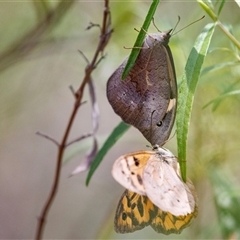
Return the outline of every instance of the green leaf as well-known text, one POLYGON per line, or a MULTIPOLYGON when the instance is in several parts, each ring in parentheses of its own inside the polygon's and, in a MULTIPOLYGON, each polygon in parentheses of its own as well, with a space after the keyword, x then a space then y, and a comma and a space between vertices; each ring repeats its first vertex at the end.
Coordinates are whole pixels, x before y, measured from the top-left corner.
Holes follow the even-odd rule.
POLYGON ((235 95, 239 95, 240 94, 240 90, 236 90, 232 91, 225 93, 214 99, 208 102, 203 108, 205 108, 212 104, 213 104, 213 111, 215 111, 223 99, 227 98, 227 97, 235 95))
POLYGON ((203 76, 205 74, 215 71, 225 68, 228 68, 232 66, 239 66, 239 62, 237 61, 233 61, 235 62, 225 62, 217 64, 215 64, 211 66, 209 66, 205 68, 201 71, 201 76, 203 76))
POLYGON ((185 182, 186 180, 186 146, 191 113, 196 86, 199 79, 201 69, 206 55, 208 50, 215 27, 215 24, 208 24, 203 30, 201 34, 198 37, 196 41, 194 46, 191 51, 186 64, 185 69, 179 89, 178 105, 176 121, 177 127, 177 132, 178 154, 182 177, 185 182))
POLYGON ((118 125, 112 132, 106 140, 102 147, 98 152, 98 153, 92 163, 86 180, 86 185, 88 185, 93 174, 109 150, 118 140, 130 127, 131 126, 123 122, 120 122, 118 125))
POLYGON ((218 16, 219 16, 222 10, 225 3, 225 0, 222 0, 219 7, 218 12, 218 16))
POLYGON ((160 0, 153 0, 153 1, 150 7, 147 15, 140 31, 138 35, 135 43, 133 47, 122 75, 122 79, 125 79, 128 74, 133 66, 137 58, 144 40, 146 33, 148 30, 150 24, 154 16, 155 12, 160 0))
POLYGON ((197 1, 204 10, 204 11, 208 14, 209 18, 210 16, 215 23, 218 19, 217 15, 216 15, 212 9, 204 2, 201 0, 197 0, 197 1))

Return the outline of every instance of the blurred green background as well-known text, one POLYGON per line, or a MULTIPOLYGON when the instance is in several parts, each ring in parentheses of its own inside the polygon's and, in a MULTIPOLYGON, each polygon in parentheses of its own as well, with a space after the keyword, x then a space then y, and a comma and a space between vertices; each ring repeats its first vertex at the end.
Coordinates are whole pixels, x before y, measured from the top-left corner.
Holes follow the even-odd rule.
MULTIPOLYGON (((76 1, 72 4, 66 3, 59 8, 53 19, 43 25, 40 25, 49 9, 54 10, 60 2, 50 2, 46 1, 30 2, 0 2, 0 133, 0 239, 30 239, 34 237, 37 224, 37 219, 49 193, 54 175, 57 150, 54 144, 34 134, 39 130, 60 141, 73 108, 74 98, 68 87, 72 85, 74 89, 78 88, 84 75, 86 63, 77 50, 81 50, 91 60, 97 45, 100 32, 98 27, 85 31, 90 22, 102 24, 102 16, 103 2, 76 1)), ((155 233, 150 227, 132 234, 118 235, 113 230, 113 220, 118 201, 124 189, 111 177, 111 168, 114 160, 124 153, 146 149, 147 142, 137 130, 132 128, 121 138, 108 154, 94 175, 88 187, 85 186, 86 172, 68 179, 68 176, 84 157, 91 147, 91 138, 76 144, 67 149, 65 157, 68 161, 63 165, 59 191, 49 214, 44 234, 45 239, 199 239, 240 239, 240 179, 239 175, 240 137, 240 98, 239 94, 225 98, 213 109, 214 105, 203 108, 207 103, 223 94, 240 88, 240 69, 238 52, 223 32, 217 28, 214 34, 210 50, 203 67, 215 66, 213 70, 202 74, 196 93, 192 115, 188 145, 188 177, 193 180, 199 199, 199 214, 190 227, 184 230, 181 235, 173 235, 167 236, 155 233), (215 68, 222 63, 221 68, 215 68)), ((134 44, 137 33, 132 29, 141 27, 150 5, 150 1, 132 2, 110 2, 110 7, 114 32, 106 50, 107 56, 99 65, 93 74, 101 116, 98 136, 100 146, 120 120, 113 111, 106 98, 106 81, 129 53, 123 46, 130 47, 134 44)), ((178 14, 181 18, 179 29, 206 14, 196 1, 162 1, 155 14, 155 21, 159 29, 167 30, 175 26, 178 14)), ((207 16, 203 20, 173 36, 170 42, 178 78, 180 81, 188 55, 196 38, 206 24, 213 21, 207 16)), ((81 107, 71 134, 71 140, 91 131, 91 109, 87 87, 83 98, 88 102, 81 107)), ((220 18, 222 23, 227 24, 237 39, 240 39, 240 10, 235 1, 225 3, 220 18)), ((177 154, 175 137, 165 146, 177 154)), ((156 32, 154 27, 150 26, 149 32, 156 32)))

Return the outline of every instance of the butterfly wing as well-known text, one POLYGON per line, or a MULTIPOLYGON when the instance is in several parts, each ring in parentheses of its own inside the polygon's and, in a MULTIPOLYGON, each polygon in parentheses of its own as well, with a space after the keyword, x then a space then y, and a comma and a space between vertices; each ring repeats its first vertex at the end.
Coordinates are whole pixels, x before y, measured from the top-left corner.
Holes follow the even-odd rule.
POLYGON ((176 158, 170 158, 162 155, 157 154, 150 158, 144 170, 143 175, 143 180, 146 191, 146 194, 155 205, 159 208, 166 212, 170 212, 172 214, 176 216, 184 216, 193 212, 195 208, 195 200, 193 195, 187 184, 184 183, 181 178, 178 174, 175 168, 180 168, 176 158), (169 158, 170 165, 167 160, 169 158))
POLYGON ((127 62, 127 59, 119 66, 109 79, 107 83, 107 98, 113 109, 122 119, 125 122, 137 128, 151 144, 159 143, 159 145, 163 145, 170 135, 175 118, 176 112, 177 87, 175 70, 171 50, 167 44, 171 35, 169 30, 167 33, 155 34, 148 35, 144 41, 143 47, 129 73, 123 81, 121 77, 127 62))
POLYGON ((149 199, 145 196, 140 195, 136 193, 126 190, 125 190, 119 202, 116 212, 114 222, 114 228, 117 233, 128 233, 133 232, 137 230, 139 230, 150 224, 158 212, 157 209, 149 199))
POLYGON ((175 216, 168 212, 164 212, 153 204, 147 196, 143 196, 133 192, 125 190, 118 204, 115 216, 114 223, 114 228, 117 233, 130 233, 142 229, 147 226, 150 225, 156 232, 165 234, 166 235, 173 233, 178 234, 182 232, 182 230, 190 225, 192 219, 197 216, 197 206, 194 212, 185 216, 175 216))
POLYGON ((191 223, 193 218, 195 218, 197 215, 197 207, 196 205, 194 212, 185 216, 175 216, 168 212, 165 212, 160 209, 158 209, 158 212, 156 216, 152 221, 150 224, 151 226, 156 232, 166 234, 164 235, 168 235, 172 233, 179 234, 181 233, 184 228, 188 227, 191 223))
POLYGON ((138 151, 140 152, 136 152, 124 155, 118 158, 115 162, 112 169, 112 174, 115 180, 118 182, 127 189, 142 195, 146 195, 145 188, 142 181, 143 171, 147 163, 149 158, 153 155, 155 155, 155 153, 151 151, 138 151))

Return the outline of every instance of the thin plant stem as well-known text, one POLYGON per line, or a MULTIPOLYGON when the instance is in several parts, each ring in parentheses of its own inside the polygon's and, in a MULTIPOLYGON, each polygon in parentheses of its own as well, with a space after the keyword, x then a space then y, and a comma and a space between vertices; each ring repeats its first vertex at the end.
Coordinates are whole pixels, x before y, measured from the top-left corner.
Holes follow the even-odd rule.
POLYGON ((112 32, 113 31, 110 27, 110 20, 109 1, 105 0, 103 15, 103 19, 100 38, 99 37, 99 42, 93 58, 91 62, 87 66, 85 70, 85 75, 81 84, 79 88, 75 94, 75 101, 72 112, 70 116, 69 120, 62 139, 59 145, 58 149, 58 153, 56 163, 56 167, 55 174, 52 187, 43 208, 39 218, 38 219, 38 224, 36 232, 36 236, 35 239, 38 240, 42 239, 44 228, 49 211, 52 204, 56 195, 59 184, 60 177, 61 171, 61 165, 65 149, 66 149, 67 141, 68 137, 80 105, 85 88, 86 84, 90 81, 92 72, 96 67, 98 61, 99 55, 101 55, 109 40, 112 32))

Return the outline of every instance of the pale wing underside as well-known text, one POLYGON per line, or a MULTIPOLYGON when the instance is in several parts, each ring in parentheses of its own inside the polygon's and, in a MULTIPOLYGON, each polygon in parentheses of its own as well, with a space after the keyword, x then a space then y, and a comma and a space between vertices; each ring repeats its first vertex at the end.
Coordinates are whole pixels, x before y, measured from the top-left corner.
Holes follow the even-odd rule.
POLYGON ((138 151, 140 152, 135 152, 124 155, 118 158, 115 162, 112 169, 112 174, 115 180, 121 184, 121 185, 129 190, 142 195, 146 195, 145 186, 144 188, 142 176, 143 178, 143 171, 150 157, 155 155, 155 152, 151 151, 138 151))
MULTIPOLYGON (((144 170, 143 175, 143 180, 147 195, 152 202, 158 207, 164 211, 169 212, 176 216, 186 215, 193 212, 195 207, 195 201, 193 196, 189 188, 182 180, 178 175, 172 166, 171 166, 165 161, 153 155, 149 160, 144 170)), ((170 160, 173 161, 173 159, 170 160)))

